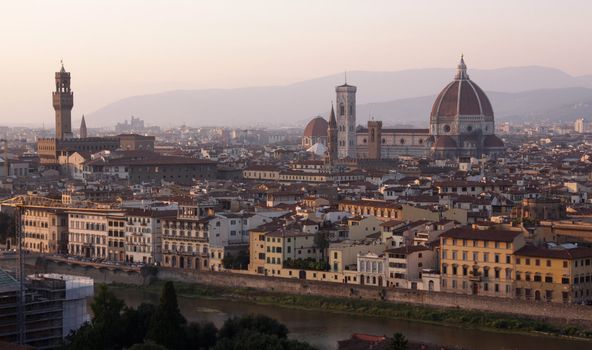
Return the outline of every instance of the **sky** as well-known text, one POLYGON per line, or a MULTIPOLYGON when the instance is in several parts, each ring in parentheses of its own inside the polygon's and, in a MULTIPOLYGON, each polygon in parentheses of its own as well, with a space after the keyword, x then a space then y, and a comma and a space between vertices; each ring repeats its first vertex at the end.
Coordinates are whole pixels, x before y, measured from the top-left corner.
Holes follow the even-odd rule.
POLYGON ((60 59, 71 73, 75 102, 73 122, 107 104, 125 97, 179 89, 226 88, 288 84, 348 70, 389 71, 408 69, 455 66, 461 52, 473 68, 491 68, 536 65, 558 68, 572 75, 592 75, 592 22, 592 1, 578 0, 498 0, 494 1, 444 0, 403 1, 395 0, 354 1, 344 0, 235 0, 188 1, 176 0, 67 0, 18 1, 0 0, 0 59, 4 83, 0 85, 0 124, 54 124, 50 93, 54 87, 53 75, 60 67, 60 59))

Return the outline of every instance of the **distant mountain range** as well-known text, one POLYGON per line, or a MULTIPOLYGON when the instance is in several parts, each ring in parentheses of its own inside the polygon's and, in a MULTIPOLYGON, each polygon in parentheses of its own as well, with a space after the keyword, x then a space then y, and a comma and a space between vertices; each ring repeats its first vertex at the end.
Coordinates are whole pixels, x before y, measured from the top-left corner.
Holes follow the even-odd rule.
MULTIPOLYGON (((148 124, 164 126, 186 125, 195 126, 264 126, 268 127, 303 126, 313 117, 320 114, 326 116, 335 97, 334 87, 345 82, 342 73, 283 86, 252 87, 236 89, 182 90, 130 97, 112 103, 85 117, 92 126, 112 125, 132 115, 144 119, 148 124)), ((592 76, 573 77, 557 69, 534 66, 482 70, 469 68, 469 75, 488 95, 491 100, 497 119, 527 120, 532 119, 553 120, 572 120, 581 115, 590 117, 592 113, 592 76)), ((358 123, 363 124, 370 116, 383 120, 386 125, 399 124, 426 125, 435 95, 454 77, 454 69, 420 69, 392 72, 347 72, 348 84, 357 85, 358 123)))

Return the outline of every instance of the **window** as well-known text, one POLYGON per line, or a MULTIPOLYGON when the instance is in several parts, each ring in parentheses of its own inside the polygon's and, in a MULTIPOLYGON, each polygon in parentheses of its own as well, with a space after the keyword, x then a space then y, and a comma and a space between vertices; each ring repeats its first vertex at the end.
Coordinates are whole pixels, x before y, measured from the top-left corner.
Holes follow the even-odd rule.
POLYGON ((547 267, 551 267, 551 260, 546 260, 546 265, 547 267))
POLYGON ((545 282, 548 283, 553 283, 553 277, 551 276, 546 276, 545 278, 545 282))
POLYGON ((528 265, 530 265, 530 259, 528 258, 525 259, 525 264, 528 265))

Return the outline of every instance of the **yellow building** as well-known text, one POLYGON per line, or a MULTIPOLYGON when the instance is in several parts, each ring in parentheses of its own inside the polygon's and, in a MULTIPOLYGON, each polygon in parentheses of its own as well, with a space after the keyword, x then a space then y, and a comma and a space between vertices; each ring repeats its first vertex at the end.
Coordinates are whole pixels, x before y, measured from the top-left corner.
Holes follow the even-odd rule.
POLYGON ((513 297, 514 268, 513 253, 525 245, 525 240, 522 232, 493 229, 482 230, 467 228, 456 228, 443 233, 440 237, 440 243, 441 247, 440 254, 441 290, 446 292, 501 297, 513 297))
POLYGON ((392 202, 377 200, 357 200, 353 201, 349 200, 344 200, 338 203, 338 211, 350 212, 352 215, 367 216, 374 216, 382 220, 390 220, 402 218, 402 209, 400 205, 392 202))
MULTIPOLYGON (((249 254, 250 258, 248 270, 252 273, 259 274, 265 274, 265 266, 266 250, 265 235, 269 230, 268 225, 263 225, 258 228, 249 230, 249 254)), ((272 223, 276 225, 276 223, 272 223)))
POLYGON ((68 238, 68 216, 63 209, 32 206, 27 206, 23 208, 21 218, 24 241, 24 248, 29 251, 43 253, 49 253, 54 254, 67 252, 68 238))
POLYGON ((573 246, 569 247, 557 246, 550 248, 526 246, 515 253, 515 297, 519 299, 554 302, 577 303, 588 302, 592 300, 592 264, 592 248, 577 247, 573 246))
POLYGON ((294 230, 286 230, 282 228, 265 234, 266 258, 264 267, 266 275, 280 275, 284 262, 288 260, 309 259, 307 258, 317 259, 320 253, 316 248, 314 242, 314 238, 315 234, 311 233, 302 232, 294 230))

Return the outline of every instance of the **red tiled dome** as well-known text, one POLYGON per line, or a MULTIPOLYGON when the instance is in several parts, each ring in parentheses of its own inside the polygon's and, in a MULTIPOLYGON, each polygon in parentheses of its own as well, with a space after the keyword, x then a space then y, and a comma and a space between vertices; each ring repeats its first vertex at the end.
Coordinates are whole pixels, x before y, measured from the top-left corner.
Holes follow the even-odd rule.
POLYGON ((454 117, 460 115, 481 115, 493 118, 494 114, 491 104, 487 96, 479 86, 470 80, 466 72, 466 67, 462 58, 455 79, 444 88, 437 97, 433 105, 430 117, 433 119, 441 117, 448 118, 454 117))
POLYGON ((327 137, 328 122, 323 118, 319 116, 311 120, 307 125, 304 130, 303 137, 327 137))

